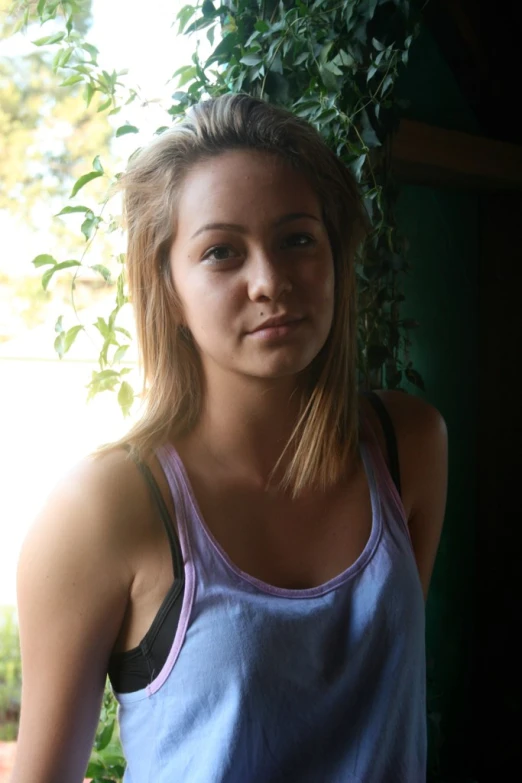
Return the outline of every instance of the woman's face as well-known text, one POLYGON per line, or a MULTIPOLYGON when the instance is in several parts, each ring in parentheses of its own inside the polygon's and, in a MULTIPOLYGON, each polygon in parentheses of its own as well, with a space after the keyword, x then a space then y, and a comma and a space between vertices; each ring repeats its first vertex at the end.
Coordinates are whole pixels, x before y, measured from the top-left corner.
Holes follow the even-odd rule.
POLYGON ((228 151, 196 165, 185 179, 179 199, 176 236, 171 249, 170 259, 172 278, 183 307, 183 322, 188 327, 199 350, 205 374, 221 371, 259 378, 272 379, 295 375, 310 365, 325 343, 331 328, 334 308, 334 270, 332 254, 318 199, 305 178, 276 156, 262 151, 228 151))

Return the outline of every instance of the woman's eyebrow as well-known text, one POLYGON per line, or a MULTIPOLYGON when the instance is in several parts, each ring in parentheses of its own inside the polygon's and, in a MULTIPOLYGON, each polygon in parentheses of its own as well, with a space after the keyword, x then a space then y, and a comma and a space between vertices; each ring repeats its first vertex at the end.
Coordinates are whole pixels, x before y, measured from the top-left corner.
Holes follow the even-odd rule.
MULTIPOLYGON (((215 222, 205 224, 198 229, 190 238, 193 239, 203 232, 211 230, 228 230, 235 231, 239 233, 246 233, 248 229, 244 226, 239 224, 215 222)), ((304 212, 288 213, 277 220, 274 225, 277 227, 288 222, 304 218, 312 219, 321 222, 320 218, 310 213, 304 212)))

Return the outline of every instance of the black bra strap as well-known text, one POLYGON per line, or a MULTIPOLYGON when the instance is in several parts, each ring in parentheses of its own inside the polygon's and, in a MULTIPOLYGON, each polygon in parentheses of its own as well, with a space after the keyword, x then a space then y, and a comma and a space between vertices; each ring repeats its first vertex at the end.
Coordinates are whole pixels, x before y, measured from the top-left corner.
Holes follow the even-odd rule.
POLYGON ((149 467, 143 462, 137 458, 131 455, 133 460, 143 476, 150 490, 157 507, 168 537, 173 560, 175 577, 179 579, 183 576, 184 569, 180 543, 170 514, 168 510, 158 485, 149 467))
POLYGON ((362 394, 369 400, 379 417, 385 436, 390 467, 390 473, 397 489, 399 496, 401 496, 401 491, 400 470, 397 445, 396 437, 392 421, 389 412, 380 398, 374 391, 366 391, 362 394))

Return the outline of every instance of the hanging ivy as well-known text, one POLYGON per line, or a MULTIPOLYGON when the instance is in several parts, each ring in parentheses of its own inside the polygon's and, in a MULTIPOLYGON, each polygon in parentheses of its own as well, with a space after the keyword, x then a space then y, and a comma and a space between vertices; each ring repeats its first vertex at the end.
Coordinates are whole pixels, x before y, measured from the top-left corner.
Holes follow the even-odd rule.
MULTIPOLYGON (((289 3, 272 0, 207 0, 183 6, 177 16, 179 34, 206 36, 212 52, 203 59, 196 41, 191 61, 174 72, 175 89, 165 123, 156 133, 160 133, 181 118, 188 107, 203 98, 242 91, 284 106, 311 123, 357 178, 372 226, 367 242, 356 260, 359 317, 358 328, 360 384, 366 388, 404 388, 405 381, 423 389, 423 380, 409 359, 410 333, 419 322, 401 318, 401 278, 408 271, 406 238, 399 233, 394 216, 396 189, 390 175, 389 142, 399 122, 399 108, 393 90, 401 69, 407 64, 410 47, 420 28, 420 9, 412 0, 299 0, 289 3)), ((124 72, 108 72, 98 67, 96 48, 75 31, 74 19, 85 0, 40 0, 37 5, 29 0, 15 2, 21 28, 35 20, 61 22, 64 28, 34 41, 35 45, 55 48, 53 68, 64 75, 63 87, 83 87, 87 105, 98 100, 98 110, 114 114, 139 97, 137 90, 127 88, 122 80, 124 72)), ((93 372, 89 387, 90 397, 104 390, 115 390, 124 413, 130 412, 135 393, 125 377, 130 368, 121 367, 131 336, 117 321, 126 300, 123 256, 118 256, 115 277, 115 305, 108 319, 98 318, 93 326, 101 339, 98 371, 93 372)), ((46 266, 41 282, 45 288, 54 274, 74 266, 72 298, 74 303, 74 280, 85 266, 112 283, 111 270, 104 264, 90 264, 88 252, 98 232, 111 232, 118 225, 118 216, 105 214, 107 201, 98 210, 86 205, 66 204, 59 215, 84 212, 81 230, 87 243, 81 259, 59 261, 45 252, 34 259, 35 266, 46 266)), ((66 328, 61 317, 56 326, 55 348, 61 359, 70 348, 84 325, 76 322, 66 328)), ((97 155, 91 167, 72 187, 71 199, 95 178, 106 177, 108 187, 112 182, 97 155)), ((138 132, 136 126, 125 123, 115 130, 115 138, 138 132)))

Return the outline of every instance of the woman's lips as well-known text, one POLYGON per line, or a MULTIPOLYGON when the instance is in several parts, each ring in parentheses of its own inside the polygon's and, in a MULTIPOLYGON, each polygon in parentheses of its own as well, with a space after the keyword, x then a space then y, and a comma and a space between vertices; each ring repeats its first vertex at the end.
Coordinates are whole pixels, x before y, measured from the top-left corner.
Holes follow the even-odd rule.
POLYGON ((298 319, 288 320, 281 323, 269 324, 262 326, 255 330, 248 334, 256 339, 265 340, 283 338, 291 334, 300 327, 304 320, 302 317, 298 319))

